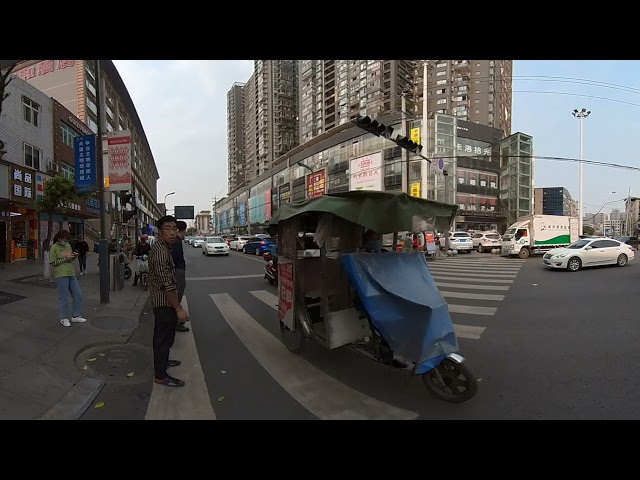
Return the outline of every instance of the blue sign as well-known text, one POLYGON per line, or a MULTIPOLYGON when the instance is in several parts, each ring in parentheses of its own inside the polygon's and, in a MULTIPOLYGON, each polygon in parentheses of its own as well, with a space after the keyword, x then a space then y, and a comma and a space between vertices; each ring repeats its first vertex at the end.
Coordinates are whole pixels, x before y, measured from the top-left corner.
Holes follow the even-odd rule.
POLYGON ((246 204, 243 202, 239 204, 238 212, 239 220, 239 226, 243 227, 246 226, 247 222, 246 213, 246 204))
POLYGON ((88 135, 78 136, 74 138, 75 172, 75 183, 76 187, 79 191, 86 192, 97 190, 97 184, 98 172, 96 162, 96 135, 88 135))

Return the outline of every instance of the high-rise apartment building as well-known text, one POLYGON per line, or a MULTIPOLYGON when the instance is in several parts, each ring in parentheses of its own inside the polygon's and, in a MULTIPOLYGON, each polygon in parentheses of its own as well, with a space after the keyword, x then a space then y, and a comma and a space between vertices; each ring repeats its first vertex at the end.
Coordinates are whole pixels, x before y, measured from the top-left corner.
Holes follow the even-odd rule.
POLYGON ((299 64, 300 78, 300 143, 303 143, 339 125, 346 123, 354 116, 359 114, 377 117, 383 112, 391 110, 400 111, 401 93, 411 92, 414 84, 413 78, 416 69, 414 60, 300 60, 299 64))
MULTIPOLYGON (((464 120, 497 128, 503 131, 503 137, 511 136, 512 88, 512 60, 426 60, 428 67, 427 89, 429 114, 440 113, 452 115, 464 120)), ((416 69, 414 77, 414 91, 413 114, 417 116, 422 115, 423 85, 423 65, 425 61, 416 61, 416 69)))
POLYGON ((276 159, 299 145, 298 120, 298 66, 295 60, 256 60, 253 74, 244 86, 244 156, 245 168, 244 181, 250 181, 270 169, 276 159))
POLYGON ((228 192, 233 191, 244 184, 245 166, 245 152, 244 131, 245 115, 244 92, 245 84, 236 82, 227 93, 227 131, 228 153, 228 192))
POLYGON ((574 202, 568 190, 564 187, 544 187, 544 188, 534 188, 534 215, 547 215, 570 216, 574 214, 574 202))

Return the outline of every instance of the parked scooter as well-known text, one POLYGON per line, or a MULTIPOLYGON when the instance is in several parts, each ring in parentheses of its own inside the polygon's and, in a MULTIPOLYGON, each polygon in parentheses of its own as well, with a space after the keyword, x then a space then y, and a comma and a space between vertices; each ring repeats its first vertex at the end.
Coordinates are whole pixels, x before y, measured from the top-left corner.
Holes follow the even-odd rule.
POLYGON ((278 283, 277 257, 274 258, 271 252, 266 252, 262 255, 266 263, 265 266, 265 271, 264 278, 272 285, 277 285, 278 283))
POLYGON ((148 289, 148 255, 137 256, 138 271, 140 275, 140 281, 145 291, 148 289))

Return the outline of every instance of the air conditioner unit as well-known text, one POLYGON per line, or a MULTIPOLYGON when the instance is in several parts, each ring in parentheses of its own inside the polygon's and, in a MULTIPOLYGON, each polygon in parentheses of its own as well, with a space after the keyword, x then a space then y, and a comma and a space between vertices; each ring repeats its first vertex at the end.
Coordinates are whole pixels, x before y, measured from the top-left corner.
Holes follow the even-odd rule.
POLYGON ((59 165, 53 161, 52 160, 48 160, 47 163, 47 172, 50 173, 58 173, 59 171, 59 165))

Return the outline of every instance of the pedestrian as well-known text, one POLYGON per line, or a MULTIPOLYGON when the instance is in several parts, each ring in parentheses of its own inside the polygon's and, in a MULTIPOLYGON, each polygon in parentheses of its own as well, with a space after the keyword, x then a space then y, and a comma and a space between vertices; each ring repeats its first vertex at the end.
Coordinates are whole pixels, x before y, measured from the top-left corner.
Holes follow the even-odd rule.
POLYGON ((78 237, 77 242, 75 246, 75 251, 78 255, 77 259, 78 258, 80 270, 80 275, 82 276, 86 274, 86 264, 87 256, 89 249, 89 245, 84 239, 82 235, 78 237))
POLYGON ((49 260, 53 268, 57 286, 58 303, 60 322, 64 327, 70 327, 72 323, 83 323, 87 320, 81 316, 82 293, 75 274, 73 263, 78 255, 72 251, 69 232, 65 230, 61 230, 55 235, 53 244, 50 250, 50 256, 49 260), (68 314, 68 294, 71 294, 72 300, 72 316, 70 321, 68 314))
MULTIPOLYGON (((177 227, 178 229, 174 245, 171 252, 175 267, 178 296, 179 303, 183 301, 182 300, 186 286, 186 263, 184 257, 183 243, 186 232, 187 224, 183 221, 177 221, 177 227)), ((188 332, 189 328, 182 323, 179 322, 176 327, 176 332, 188 332)))
POLYGON ((176 219, 172 216, 164 216, 158 220, 157 225, 159 233, 151 248, 149 256, 149 290, 152 303, 155 322, 153 337, 154 369, 154 383, 171 387, 181 387, 185 385, 183 381, 168 375, 167 368, 180 365, 180 360, 169 360, 170 350, 174 342, 177 322, 188 322, 188 313, 184 310, 179 302, 174 262, 170 252, 175 241, 177 232, 176 219))

